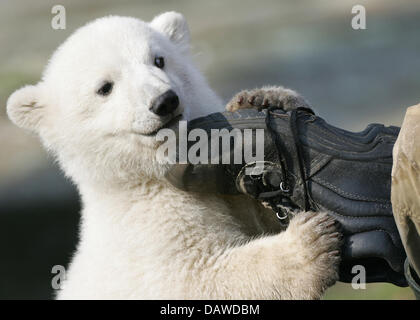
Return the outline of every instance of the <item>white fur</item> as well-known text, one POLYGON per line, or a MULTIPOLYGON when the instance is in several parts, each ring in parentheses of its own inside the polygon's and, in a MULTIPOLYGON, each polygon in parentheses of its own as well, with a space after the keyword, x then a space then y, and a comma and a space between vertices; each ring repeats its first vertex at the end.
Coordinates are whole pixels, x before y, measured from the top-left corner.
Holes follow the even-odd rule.
POLYGON ((188 119, 223 110, 222 103, 193 65, 189 55, 189 31, 185 19, 179 13, 169 12, 156 17, 150 24, 134 18, 111 16, 96 20, 79 29, 56 50, 38 84, 17 90, 9 99, 7 108, 10 119, 20 126, 38 133, 45 147, 56 156, 62 168, 78 187, 83 205, 79 244, 68 272, 68 278, 58 298, 133 298, 319 298, 325 288, 336 279, 336 259, 332 256, 338 244, 329 228, 320 228, 330 220, 323 214, 298 215, 284 233, 276 234, 275 221, 259 206, 247 198, 232 198, 181 192, 168 185, 163 178, 166 167, 156 161, 156 150, 159 145, 154 136, 145 136, 164 124, 168 119, 159 117, 149 111, 151 101, 170 88, 179 95, 180 105, 176 113, 188 119), (104 81, 114 81, 114 89, 108 97, 99 96, 96 92, 104 81), (164 56, 166 64, 164 70, 153 66, 154 56, 164 56))

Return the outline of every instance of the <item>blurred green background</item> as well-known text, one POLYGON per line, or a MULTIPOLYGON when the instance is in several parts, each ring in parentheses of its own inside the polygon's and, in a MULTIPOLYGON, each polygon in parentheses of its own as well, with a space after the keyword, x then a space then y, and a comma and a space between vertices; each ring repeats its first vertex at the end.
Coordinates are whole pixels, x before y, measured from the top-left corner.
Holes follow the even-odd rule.
MULTIPOLYGON (((420 101, 420 36, 420 1, 357 0, 292 0, 172 1, 146 0, 136 1, 86 1, 82 0, 62 1, 44 1, 0 0, 0 106, 0 183, 0 299, 21 298, 50 298, 52 293, 50 282, 52 265, 60 264, 67 265, 77 239, 78 197, 74 187, 66 180, 41 148, 37 138, 11 125, 4 115, 7 97, 20 86, 37 81, 53 50, 78 27, 91 20, 106 15, 127 15, 149 20, 163 11, 175 10, 185 14, 191 28, 194 57, 197 64, 206 75, 212 87, 226 100, 240 89, 257 87, 266 84, 281 84, 297 90, 311 102, 318 114, 334 125, 351 130, 360 130, 373 121, 400 126, 406 108, 420 101), (351 26, 351 8, 357 4, 364 4, 367 14, 367 30, 353 30, 351 26), (52 30, 51 25, 51 9, 56 3, 66 7, 67 25, 66 30, 52 30)), ((366 290, 353 290, 350 285, 339 283, 327 291, 326 299, 414 299, 409 289, 386 284, 368 284, 366 290)))

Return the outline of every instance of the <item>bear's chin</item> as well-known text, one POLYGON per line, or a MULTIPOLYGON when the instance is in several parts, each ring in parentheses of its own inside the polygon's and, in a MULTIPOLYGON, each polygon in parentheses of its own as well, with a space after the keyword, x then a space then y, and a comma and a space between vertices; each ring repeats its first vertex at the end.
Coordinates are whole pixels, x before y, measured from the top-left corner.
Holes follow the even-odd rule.
POLYGON ((134 133, 145 137, 156 137, 158 134, 160 130, 165 129, 177 130, 179 121, 183 119, 183 114, 179 114, 172 117, 165 121, 152 121, 155 122, 152 128, 148 128, 146 129, 142 127, 138 128, 134 127, 133 130, 134 133))

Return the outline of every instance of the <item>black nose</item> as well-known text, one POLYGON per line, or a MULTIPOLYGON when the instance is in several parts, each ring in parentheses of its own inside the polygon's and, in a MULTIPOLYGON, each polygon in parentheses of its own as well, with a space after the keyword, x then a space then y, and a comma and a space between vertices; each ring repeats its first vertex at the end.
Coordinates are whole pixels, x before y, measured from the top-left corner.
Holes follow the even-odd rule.
POLYGON ((151 111, 157 115, 161 116, 165 116, 175 111, 179 104, 179 99, 177 95, 173 90, 169 90, 156 98, 153 102, 151 108, 150 106, 150 111, 151 111))

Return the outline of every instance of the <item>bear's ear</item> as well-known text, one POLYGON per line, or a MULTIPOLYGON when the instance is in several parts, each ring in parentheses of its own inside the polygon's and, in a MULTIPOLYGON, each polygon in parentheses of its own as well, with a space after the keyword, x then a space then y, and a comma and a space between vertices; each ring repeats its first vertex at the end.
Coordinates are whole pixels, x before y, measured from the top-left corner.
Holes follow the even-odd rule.
POLYGON ((27 85, 15 91, 9 98, 7 102, 7 113, 10 120, 20 127, 26 129, 36 132, 41 122, 43 115, 43 110, 44 106, 40 103, 41 94, 40 85, 27 85))
POLYGON ((188 25, 183 15, 174 11, 161 14, 155 17, 149 24, 156 30, 166 35, 170 40, 186 49, 189 47, 190 39, 190 33, 188 25))

